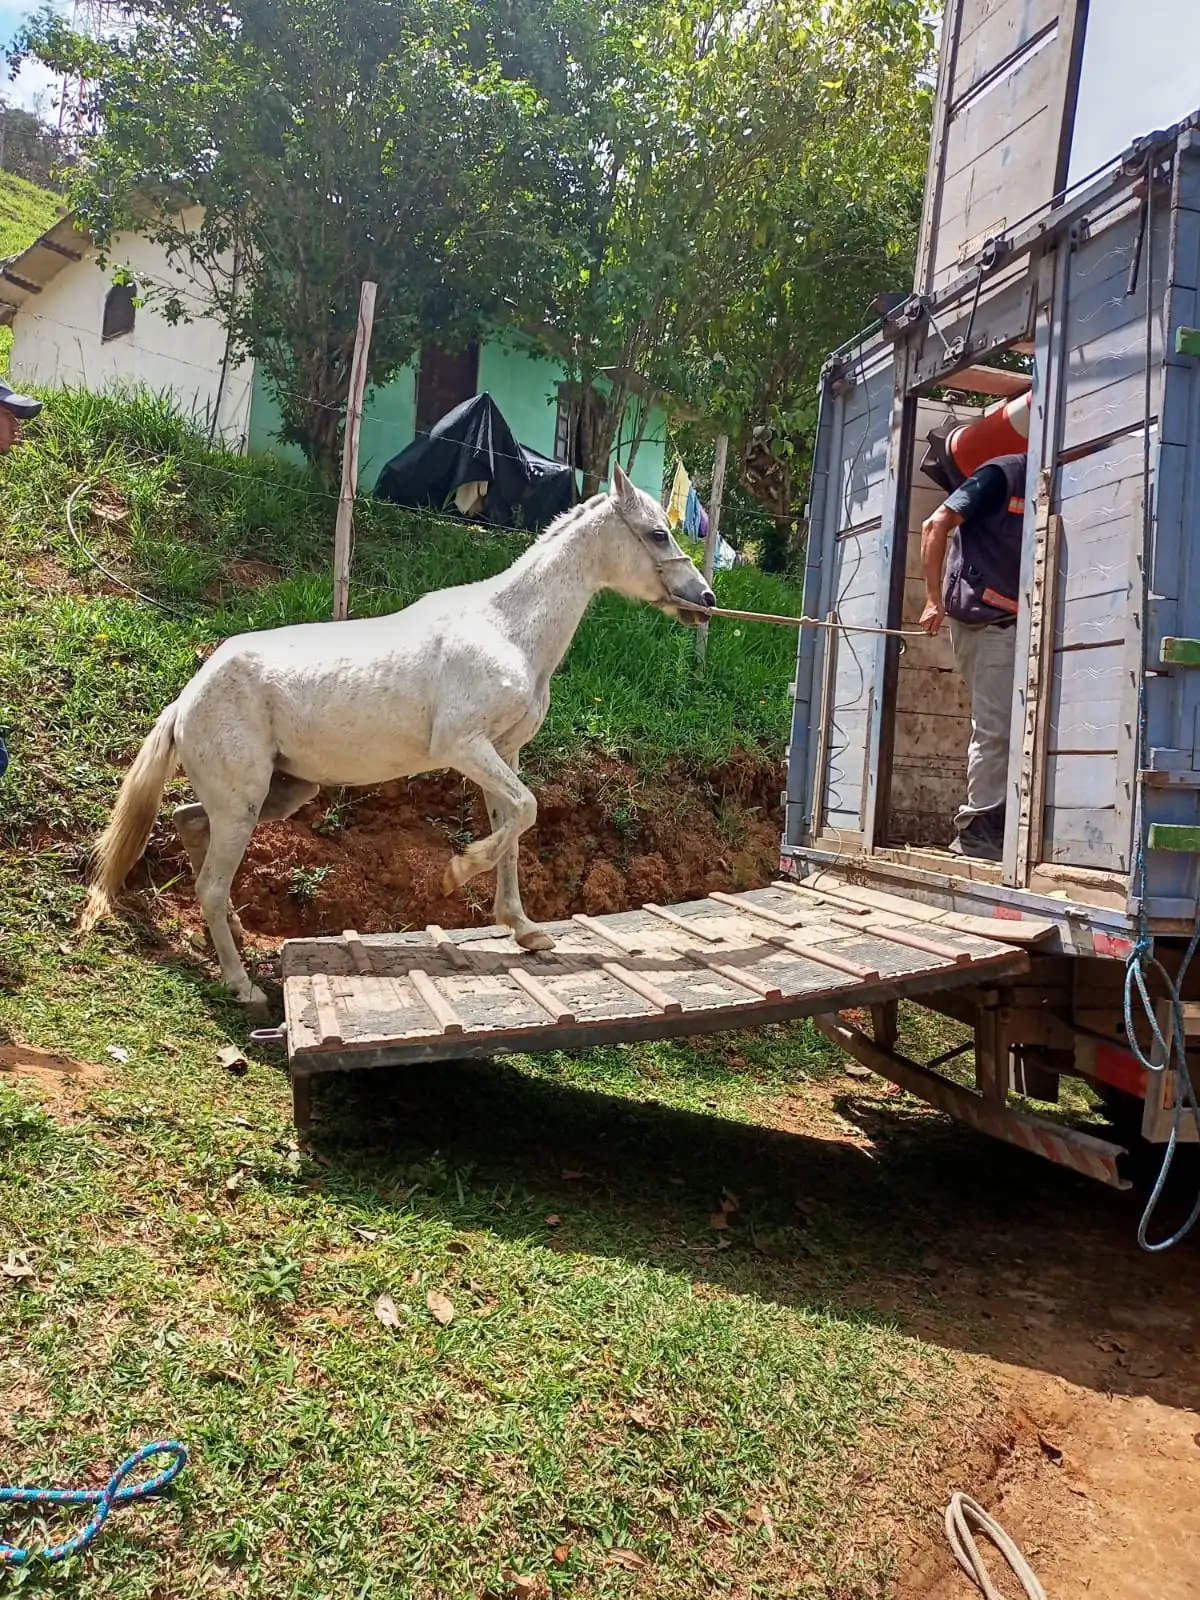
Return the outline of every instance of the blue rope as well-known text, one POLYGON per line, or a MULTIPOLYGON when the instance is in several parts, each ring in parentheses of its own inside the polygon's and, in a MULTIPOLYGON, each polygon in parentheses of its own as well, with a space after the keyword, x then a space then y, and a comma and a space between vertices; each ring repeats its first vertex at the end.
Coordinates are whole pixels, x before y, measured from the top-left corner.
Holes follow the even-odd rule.
POLYGON ((88 1524, 74 1537, 60 1544, 36 1552, 0 1541, 0 1567, 25 1565, 39 1555, 43 1561, 55 1563, 85 1551, 100 1532, 113 1508, 160 1494, 173 1482, 188 1462, 188 1449, 177 1441, 160 1441, 146 1445, 122 1462, 102 1489, 52 1489, 32 1487, 0 1487, 0 1504, 69 1505, 95 1505, 96 1509, 88 1524), (144 1482, 122 1487, 123 1482, 145 1459, 156 1455, 166 1455, 175 1458, 167 1468, 144 1482))

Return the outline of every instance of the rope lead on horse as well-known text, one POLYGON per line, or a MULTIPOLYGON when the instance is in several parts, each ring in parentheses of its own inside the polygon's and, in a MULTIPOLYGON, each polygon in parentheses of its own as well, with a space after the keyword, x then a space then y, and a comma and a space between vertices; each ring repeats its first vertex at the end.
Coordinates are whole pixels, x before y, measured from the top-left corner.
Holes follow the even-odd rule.
POLYGON ((0 1487, 0 1506, 15 1504, 43 1506, 92 1505, 96 1508, 90 1520, 80 1532, 64 1542, 36 1551, 0 1541, 0 1567, 21 1567, 38 1558, 47 1563, 57 1563, 84 1552, 99 1534, 114 1507, 161 1495, 176 1479, 188 1461, 188 1448, 180 1442, 169 1440, 147 1444, 121 1463, 102 1489, 63 1489, 32 1487, 0 1487), (173 1457, 169 1466, 144 1482, 125 1486, 125 1481, 146 1459, 158 1455, 173 1457))

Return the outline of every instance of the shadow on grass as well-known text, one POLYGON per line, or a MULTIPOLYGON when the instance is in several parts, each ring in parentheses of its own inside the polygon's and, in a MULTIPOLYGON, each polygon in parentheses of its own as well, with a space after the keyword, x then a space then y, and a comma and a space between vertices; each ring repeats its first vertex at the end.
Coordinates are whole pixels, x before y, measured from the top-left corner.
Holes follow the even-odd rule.
MULTIPOLYGON (((1141 1202, 967 1131, 913 1105, 855 1094, 835 1096, 834 1109, 861 1132, 856 1139, 783 1131, 546 1080, 505 1065, 455 1062, 391 1074, 365 1073, 318 1081, 315 1155, 325 1169, 319 1185, 333 1198, 385 1210, 394 1205, 558 1251, 647 1264, 720 1290, 843 1317, 886 1321, 923 1340, 1058 1374, 1071 1382, 1115 1392, 1159 1392, 1137 1374, 1154 1372, 1154 1360, 1126 1361, 1125 1350, 1162 1351, 1164 1372, 1179 1375, 1181 1338, 1194 1337, 1194 1308, 1200 1288, 1200 1252, 1188 1245, 1161 1258, 1140 1253, 1134 1238, 1141 1202)), ((1195 1192, 1194 1166, 1164 1210, 1178 1216, 1195 1192)))

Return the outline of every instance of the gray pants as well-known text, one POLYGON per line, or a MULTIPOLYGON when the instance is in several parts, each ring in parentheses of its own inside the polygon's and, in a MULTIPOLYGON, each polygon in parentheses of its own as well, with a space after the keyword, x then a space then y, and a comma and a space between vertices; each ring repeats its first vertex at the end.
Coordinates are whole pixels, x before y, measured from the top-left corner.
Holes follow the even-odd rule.
POLYGON ((956 664, 970 694, 972 713, 971 737, 968 750, 967 799, 956 815, 955 828, 963 830, 975 816, 1006 804, 1015 655, 1016 625, 968 624, 947 618, 956 664))

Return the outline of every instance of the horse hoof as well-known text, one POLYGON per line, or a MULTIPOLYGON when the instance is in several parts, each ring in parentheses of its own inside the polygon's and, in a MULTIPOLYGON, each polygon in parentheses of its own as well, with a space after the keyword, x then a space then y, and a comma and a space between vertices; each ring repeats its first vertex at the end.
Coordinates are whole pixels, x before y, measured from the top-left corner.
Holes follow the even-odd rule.
POLYGON ((530 951, 547 951, 555 949, 555 941, 552 936, 539 929, 534 928, 528 931, 515 934, 516 941, 520 948, 530 951))

